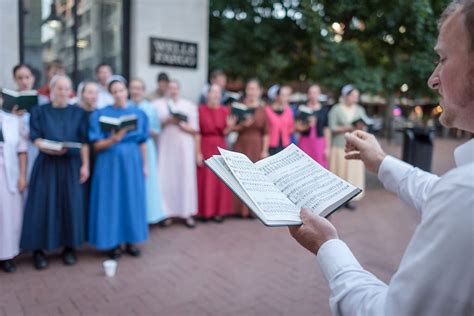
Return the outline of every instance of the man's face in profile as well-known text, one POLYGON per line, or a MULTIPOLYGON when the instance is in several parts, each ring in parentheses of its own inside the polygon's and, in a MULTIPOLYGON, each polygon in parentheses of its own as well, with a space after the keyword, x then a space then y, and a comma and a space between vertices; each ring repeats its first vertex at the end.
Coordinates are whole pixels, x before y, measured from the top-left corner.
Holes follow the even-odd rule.
POLYGON ((440 96, 440 104, 443 109, 440 119, 441 123, 447 127, 451 127, 466 128, 471 124, 473 115, 469 113, 468 108, 473 108, 470 112, 474 112, 474 63, 469 34, 465 24, 465 16, 458 10, 449 17, 441 26, 437 44, 435 50, 439 56, 439 62, 428 82, 429 86, 433 89, 437 91, 440 96))

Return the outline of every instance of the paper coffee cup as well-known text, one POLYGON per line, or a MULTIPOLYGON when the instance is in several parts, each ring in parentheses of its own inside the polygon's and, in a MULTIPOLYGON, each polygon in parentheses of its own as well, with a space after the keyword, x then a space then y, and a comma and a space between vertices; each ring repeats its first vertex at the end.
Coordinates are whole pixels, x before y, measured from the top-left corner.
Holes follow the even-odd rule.
POLYGON ((116 260, 107 260, 103 262, 103 264, 104 270, 107 277, 114 277, 116 273, 117 265, 118 264, 116 260))

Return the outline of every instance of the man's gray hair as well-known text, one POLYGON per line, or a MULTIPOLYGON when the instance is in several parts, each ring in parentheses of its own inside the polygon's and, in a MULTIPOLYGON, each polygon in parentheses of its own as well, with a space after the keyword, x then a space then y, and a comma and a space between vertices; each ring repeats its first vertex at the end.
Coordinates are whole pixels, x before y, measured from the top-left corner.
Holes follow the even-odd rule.
POLYGON ((439 27, 451 16, 456 12, 460 12, 465 18, 465 26, 467 30, 470 41, 469 47, 471 52, 474 51, 474 0, 453 0, 443 12, 439 21, 439 27))

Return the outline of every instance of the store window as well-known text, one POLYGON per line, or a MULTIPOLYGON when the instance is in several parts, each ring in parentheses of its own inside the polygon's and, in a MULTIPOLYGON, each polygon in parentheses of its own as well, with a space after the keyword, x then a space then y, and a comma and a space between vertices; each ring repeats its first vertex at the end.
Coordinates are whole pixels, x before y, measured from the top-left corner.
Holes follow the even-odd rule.
POLYGON ((130 5, 130 0, 20 0, 23 14, 22 19, 21 59, 35 68, 40 76, 37 85, 44 84, 47 80, 45 76, 45 68, 47 64, 55 60, 60 60, 66 68, 67 73, 76 84, 85 79, 94 79, 94 71, 97 64, 105 62, 111 65, 114 72, 128 76, 129 11, 130 5))

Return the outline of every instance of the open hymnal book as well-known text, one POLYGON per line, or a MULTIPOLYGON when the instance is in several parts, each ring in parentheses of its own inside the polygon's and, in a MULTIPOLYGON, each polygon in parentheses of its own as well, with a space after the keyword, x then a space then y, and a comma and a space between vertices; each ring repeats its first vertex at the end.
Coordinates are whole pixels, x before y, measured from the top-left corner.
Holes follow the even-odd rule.
POLYGON ((23 91, 19 92, 4 88, 1 91, 1 97, 3 100, 2 109, 10 113, 16 105, 19 110, 25 110, 30 112, 32 108, 38 104, 38 92, 35 90, 23 91))
POLYGON ((126 127, 130 127, 130 129, 136 129, 137 124, 138 120, 137 116, 134 114, 129 114, 131 115, 126 115, 118 117, 113 117, 105 116, 103 115, 99 117, 99 123, 102 130, 106 132, 111 132, 109 131, 115 130, 116 131, 126 127))
POLYGON ((82 143, 74 142, 66 142, 54 141, 46 139, 42 139, 40 146, 41 148, 54 151, 60 151, 64 149, 81 149, 82 147, 82 143))
POLYGON ((293 144, 277 154, 254 163, 245 155, 219 148, 221 155, 216 155, 206 160, 205 164, 242 200, 266 226, 288 226, 301 224, 300 211, 302 207, 311 209, 314 213, 324 216, 328 216, 338 208, 359 194, 362 190, 345 181, 321 166, 295 145, 293 144))

